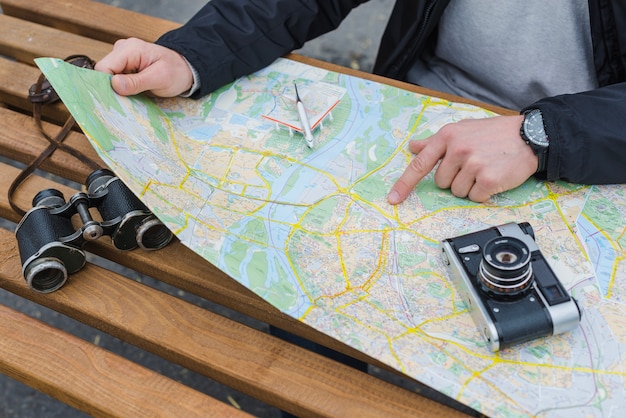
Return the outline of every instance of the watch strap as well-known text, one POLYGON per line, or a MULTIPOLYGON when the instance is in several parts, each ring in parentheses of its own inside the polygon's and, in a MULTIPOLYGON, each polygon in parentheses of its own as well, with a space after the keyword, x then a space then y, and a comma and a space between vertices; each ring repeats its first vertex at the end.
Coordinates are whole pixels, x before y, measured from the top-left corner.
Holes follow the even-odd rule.
MULTIPOLYGON (((543 122, 543 117, 539 109, 527 109, 523 112, 524 120, 520 129, 520 134, 523 140, 530 146, 534 153, 538 158, 538 167, 536 173, 543 173, 547 171, 547 166, 548 154, 549 146, 541 146, 533 142, 527 135, 525 131, 525 121, 529 113, 534 112, 538 113, 543 122)), ((544 125, 544 132, 545 130, 545 123, 544 125)))

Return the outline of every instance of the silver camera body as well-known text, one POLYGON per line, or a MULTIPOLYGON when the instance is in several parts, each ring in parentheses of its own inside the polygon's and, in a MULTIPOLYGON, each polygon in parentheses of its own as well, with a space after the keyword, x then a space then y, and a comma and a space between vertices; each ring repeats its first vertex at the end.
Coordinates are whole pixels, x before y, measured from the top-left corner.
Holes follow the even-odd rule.
POLYGON ((449 266, 452 280, 466 302, 474 321, 486 340, 490 349, 495 352, 507 347, 541 337, 559 334, 577 328, 583 314, 575 299, 570 296, 546 261, 536 243, 531 225, 524 223, 509 223, 453 238, 443 240, 441 245, 444 262, 449 266))

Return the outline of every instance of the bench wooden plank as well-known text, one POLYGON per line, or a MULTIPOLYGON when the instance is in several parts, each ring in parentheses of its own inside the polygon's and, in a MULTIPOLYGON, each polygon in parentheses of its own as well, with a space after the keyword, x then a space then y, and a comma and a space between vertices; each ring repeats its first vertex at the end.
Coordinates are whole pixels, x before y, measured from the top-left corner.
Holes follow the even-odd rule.
MULTIPOLYGON (((32 105, 28 99, 28 90, 31 85, 35 83, 40 73, 37 69, 30 65, 17 62, 7 58, 0 57, 0 102, 15 108, 24 110, 26 112, 30 113, 32 109, 32 105)), ((57 121, 65 120, 69 115, 69 111, 60 103, 44 107, 43 112, 45 116, 57 121)))
POLYGON ((96 266, 89 264, 70 278, 72 284, 50 294, 37 294, 28 289, 21 274, 21 267, 14 235, 7 230, 0 230, 0 259, 6 260, 0 268, 0 287, 62 313, 256 398, 298 415, 305 414, 335 416, 377 416, 412 417, 418 412, 461 414, 438 403, 421 398, 410 392, 371 376, 268 335, 96 266))
POLYGON ((166 20, 88 0, 75 0, 71 1, 63 0, 2 0, 0 3, 5 14, 38 23, 54 27, 69 33, 74 33, 107 42, 112 43, 121 38, 136 37, 149 41, 155 41, 162 33, 177 28, 179 24, 166 20))
POLYGON ((0 15, 0 26, 2 30, 0 34, 0 53, 12 57, 21 62, 31 63, 34 58, 48 56, 63 58, 68 55, 86 53, 94 60, 99 60, 111 50, 111 44, 66 32, 46 26, 19 19, 8 15, 0 15))
POLYGON ((177 416, 193 417, 218 416, 244 417, 249 415, 199 392, 72 335, 4 306, 0 306, 0 372, 31 386, 93 416, 132 416, 136 417, 177 416))
MULTIPOLYGON (((3 123, 2 135, 0 137, 0 154, 8 158, 27 164, 39 156, 49 143, 41 134, 35 125, 32 117, 6 109, 0 108, 0 119, 3 123)), ((67 153, 57 150, 53 155, 44 161, 42 165, 43 169, 57 175, 82 184, 91 171, 87 165, 67 153)), ((82 133, 71 132, 63 143, 80 151, 89 158, 105 166, 93 148, 89 144, 82 133)), ((60 130, 59 126, 44 122, 43 126, 50 135, 56 134, 60 130)))

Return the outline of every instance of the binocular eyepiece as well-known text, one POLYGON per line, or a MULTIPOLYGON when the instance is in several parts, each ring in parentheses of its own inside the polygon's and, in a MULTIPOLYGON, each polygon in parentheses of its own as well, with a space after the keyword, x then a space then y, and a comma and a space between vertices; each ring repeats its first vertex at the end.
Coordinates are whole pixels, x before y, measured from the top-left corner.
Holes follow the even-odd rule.
POLYGON ((32 290, 43 293, 53 292, 63 286, 68 279, 68 275, 76 272, 84 266, 86 257, 82 248, 86 242, 96 240, 104 235, 110 236, 114 246, 121 250, 129 250, 139 247, 145 250, 154 250, 162 248, 169 243, 173 235, 169 229, 140 201, 114 173, 106 169, 100 169, 91 173, 86 180, 87 193, 81 192, 75 194, 66 202, 61 192, 55 189, 45 189, 36 194, 32 201, 33 208, 26 213, 15 230, 22 266, 24 278, 32 290), (94 220, 89 208, 96 208, 103 221, 94 220), (76 229, 71 220, 77 213, 80 219, 80 226, 76 229))

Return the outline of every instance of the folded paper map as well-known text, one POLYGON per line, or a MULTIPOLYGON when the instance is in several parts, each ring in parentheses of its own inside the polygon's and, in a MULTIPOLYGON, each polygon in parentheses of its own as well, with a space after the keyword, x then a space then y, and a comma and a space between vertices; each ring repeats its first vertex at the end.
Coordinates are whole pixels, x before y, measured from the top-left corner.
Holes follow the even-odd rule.
POLYGON ((111 90, 109 75, 75 67, 56 59, 44 58, 36 60, 103 160, 188 247, 282 311, 489 416, 612 416, 626 409, 626 304, 621 293, 626 292, 626 188, 622 186, 582 186, 563 183, 544 183, 531 179, 517 189, 493 197, 486 205, 458 198, 436 187, 431 174, 419 184, 406 202, 397 206, 388 205, 385 195, 412 158, 406 142, 427 137, 445 124, 467 118, 485 118, 494 114, 475 106, 455 103, 284 59, 220 89, 198 101, 183 98, 155 99, 144 96, 120 97, 111 90), (532 224, 539 247, 568 291, 576 298, 584 311, 581 325, 573 331, 491 353, 449 277, 441 257, 440 240, 503 223, 524 221, 532 224), (293 100, 288 91, 295 81, 300 86, 322 86, 336 93, 331 114, 316 130, 316 148, 309 149, 300 135, 291 136, 288 129, 275 129, 276 102, 293 100))

